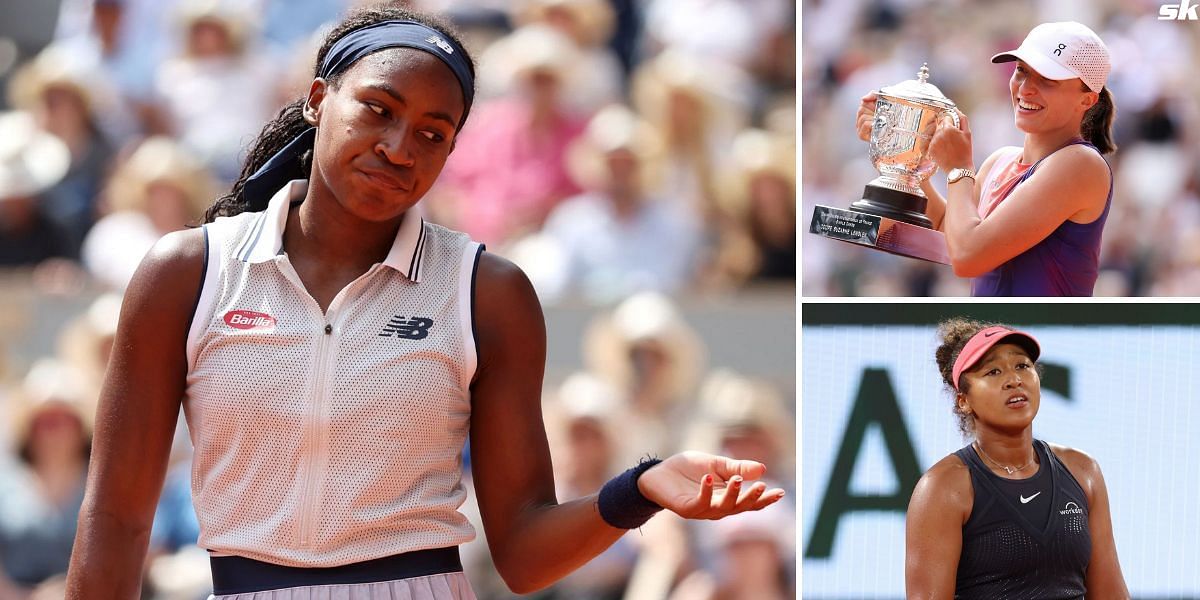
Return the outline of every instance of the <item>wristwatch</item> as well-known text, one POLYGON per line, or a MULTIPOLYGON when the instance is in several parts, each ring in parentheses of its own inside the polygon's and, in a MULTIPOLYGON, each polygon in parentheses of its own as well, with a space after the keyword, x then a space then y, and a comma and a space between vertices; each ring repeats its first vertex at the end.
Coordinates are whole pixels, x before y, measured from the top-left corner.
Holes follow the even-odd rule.
POLYGON ((974 183, 976 172, 972 169, 954 168, 949 171, 947 175, 947 184, 952 184, 964 178, 970 178, 974 183))

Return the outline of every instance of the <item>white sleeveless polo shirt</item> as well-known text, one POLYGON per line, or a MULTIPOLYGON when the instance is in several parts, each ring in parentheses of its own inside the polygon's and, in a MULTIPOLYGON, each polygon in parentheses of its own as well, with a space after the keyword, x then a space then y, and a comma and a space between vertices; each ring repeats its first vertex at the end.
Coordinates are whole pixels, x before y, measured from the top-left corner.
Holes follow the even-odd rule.
POLYGON ((308 182, 295 180, 277 193, 264 212, 224 217, 206 225, 206 270, 187 342, 188 374, 184 408, 193 444, 192 492, 201 532, 198 544, 215 555, 235 555, 288 566, 331 567, 422 549, 459 545, 474 538, 475 531, 458 509, 467 497, 460 478, 471 409, 469 387, 477 362, 471 311, 474 274, 482 247, 464 235, 423 221, 414 209, 405 215, 388 257, 339 292, 325 314, 304 288, 281 245, 290 205, 303 199, 308 182))

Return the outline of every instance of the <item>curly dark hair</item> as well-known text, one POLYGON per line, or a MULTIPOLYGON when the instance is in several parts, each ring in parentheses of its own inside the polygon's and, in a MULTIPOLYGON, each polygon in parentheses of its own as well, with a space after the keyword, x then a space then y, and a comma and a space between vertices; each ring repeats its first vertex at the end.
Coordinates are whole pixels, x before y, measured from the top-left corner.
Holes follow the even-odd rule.
MULTIPOLYGON (((231 216, 245 212, 257 212, 266 209, 266 203, 251 203, 243 194, 246 181, 274 155, 292 140, 311 126, 303 117, 304 98, 299 98, 284 105, 274 118, 266 124, 251 145, 239 176, 229 192, 219 197, 205 213, 204 222, 209 223, 221 216, 231 216)), ((353 11, 327 34, 317 54, 313 70, 314 78, 331 47, 340 39, 351 32, 386 21, 399 20, 412 20, 439 31, 465 48, 460 36, 453 26, 443 19, 432 15, 414 12, 392 5, 376 5, 353 11)), ((305 152, 294 166, 294 178, 306 179, 311 171, 312 152, 305 152)), ((329 87, 337 87, 343 72, 328 78, 329 87)), ((458 125, 458 131, 465 124, 469 110, 468 106, 458 125)), ((474 61, 468 52, 466 57, 474 77, 474 61)))
POLYGON ((944 384, 951 393, 954 400, 952 411, 957 418, 959 430, 967 437, 974 432, 974 418, 963 412, 957 401, 958 394, 968 392, 968 382, 961 376, 959 382, 960 388, 956 388, 952 373, 954 362, 969 340, 981 330, 999 324, 962 318, 950 318, 939 323, 937 333, 941 343, 935 351, 935 359, 944 384))
MULTIPOLYGON (((959 430, 966 438, 974 433, 974 417, 962 411, 958 404, 958 395, 969 393, 969 383, 964 374, 960 376, 957 389, 953 380, 953 365, 968 341, 981 330, 994 326, 1011 327, 1002 323, 980 321, 957 317, 945 320, 939 323, 937 334, 941 343, 935 351, 935 359, 944 384, 954 400, 952 412, 957 416, 959 430)), ((1041 375, 1043 367, 1035 361, 1036 372, 1041 375)))

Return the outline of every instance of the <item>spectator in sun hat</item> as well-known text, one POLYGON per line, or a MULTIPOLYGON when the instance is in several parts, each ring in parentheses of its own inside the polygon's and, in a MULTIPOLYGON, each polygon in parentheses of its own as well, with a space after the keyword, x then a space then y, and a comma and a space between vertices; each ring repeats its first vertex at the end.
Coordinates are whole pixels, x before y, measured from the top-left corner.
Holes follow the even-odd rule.
MULTIPOLYGON (((88 57, 66 42, 59 41, 49 44, 16 72, 8 90, 10 100, 16 108, 40 114, 46 128, 63 125, 54 122, 61 113, 61 108, 50 105, 46 96, 50 94, 70 95, 90 129, 113 148, 140 134, 140 125, 134 108, 121 93, 117 83, 88 57)), ((69 136, 64 132, 51 130, 66 141, 69 136)), ((68 141, 68 146, 77 152, 74 146, 79 143, 68 141)))
POLYGON ((97 200, 115 153, 113 135, 132 134, 132 115, 124 112, 109 84, 60 46, 50 46, 16 73, 9 91, 14 105, 34 116, 41 129, 52 134, 65 144, 70 152, 70 165, 64 177, 44 193, 43 205, 45 213, 69 233, 73 252, 77 252, 84 236, 97 217, 97 200))
POLYGON ((631 97, 635 110, 661 133, 664 144, 663 189, 671 192, 666 199, 698 222, 706 223, 712 218, 716 200, 715 171, 729 159, 730 143, 734 135, 747 124, 749 101, 753 84, 744 71, 733 66, 705 61, 699 56, 673 48, 642 64, 633 75, 631 97))
POLYGON ((77 516, 82 502, 90 449, 91 421, 95 401, 80 374, 68 365, 54 359, 42 359, 31 368, 15 397, 14 417, 9 421, 13 431, 14 452, 19 460, 5 473, 0 473, 0 592, 6 580, 17 590, 29 591, 38 584, 66 571, 74 538, 77 516))
POLYGON ((71 248, 68 233, 50 218, 42 204, 43 194, 60 181, 67 173, 70 163, 70 151, 58 138, 40 129, 31 114, 18 112, 0 113, 0 266, 35 266, 50 258, 71 256, 71 248))
POLYGON ((545 278, 543 289, 549 296, 574 295, 597 301, 610 301, 640 290, 680 291, 690 283, 696 263, 701 233, 693 220, 669 199, 671 191, 661 191, 655 186, 661 174, 661 140, 655 129, 621 104, 604 108, 591 120, 584 135, 569 148, 568 160, 571 173, 584 192, 565 201, 550 214, 541 235, 551 241, 559 256, 556 262, 561 271, 545 278))
POLYGON ((156 74, 156 91, 166 110, 173 134, 221 179, 231 181, 236 177, 244 144, 258 131, 274 111, 273 96, 278 70, 252 47, 255 24, 251 15, 244 10, 212 0, 183 0, 178 7, 177 21, 183 41, 181 54, 161 64, 156 74))
POLYGON ((564 199, 580 191, 566 170, 565 150, 582 131, 588 117, 572 109, 563 97, 574 79, 584 75, 575 70, 577 50, 573 42, 557 30, 544 25, 528 25, 495 42, 480 56, 480 95, 501 94, 473 109, 472 122, 464 126, 461 142, 447 161, 443 182, 435 189, 434 210, 445 214, 464 231, 489 244, 502 244, 540 228, 549 212, 564 199))
POLYGON ((700 338, 669 297, 657 292, 642 292, 629 296, 610 310, 595 317, 586 330, 583 340, 583 356, 586 369, 615 388, 623 399, 627 418, 622 427, 624 436, 644 443, 623 445, 624 452, 667 452, 679 446, 682 425, 692 412, 691 394, 695 390, 706 361, 706 351, 700 338))
POLYGON ((164 125, 161 109, 154 97, 154 75, 159 63, 167 56, 173 43, 164 17, 180 0, 62 0, 53 46, 63 48, 63 53, 112 87, 116 104, 121 107, 115 119, 105 111, 104 121, 114 121, 114 126, 104 125, 117 147, 135 135, 160 133, 164 125))
POLYGON ((732 143, 732 159, 719 174, 717 185, 718 214, 712 227, 716 234, 705 276, 715 285, 752 280, 794 281, 797 273, 796 254, 796 208, 795 139, 791 136, 759 129, 747 129, 737 134, 732 143))
POLYGON ((572 40, 578 46, 574 69, 588 77, 576 78, 566 92, 568 102, 578 110, 590 112, 621 99, 624 74, 616 55, 607 45, 615 29, 615 12, 607 0, 522 0, 514 5, 515 21, 520 24, 540 23, 554 28, 572 40))
POLYGON ((163 235, 198 223, 217 192, 217 185, 207 168, 190 152, 180 144, 168 138, 157 136, 145 140, 116 168, 106 192, 106 202, 109 213, 97 222, 83 243, 82 261, 89 274, 113 290, 123 290, 146 252, 163 235))

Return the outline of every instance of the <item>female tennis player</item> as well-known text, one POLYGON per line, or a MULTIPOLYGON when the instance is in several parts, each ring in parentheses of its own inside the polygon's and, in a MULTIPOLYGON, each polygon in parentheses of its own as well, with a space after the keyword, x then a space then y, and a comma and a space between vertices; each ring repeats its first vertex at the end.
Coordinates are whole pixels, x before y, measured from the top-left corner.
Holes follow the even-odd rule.
POLYGON ((691 452, 642 463, 607 483, 598 494, 560 504, 556 499, 540 406, 546 342, 540 306, 524 273, 461 234, 424 222, 415 205, 437 177, 472 106, 474 67, 458 39, 440 21, 388 7, 375 7, 352 14, 328 35, 318 56, 316 74, 306 98, 287 106, 255 141, 233 192, 217 201, 203 228, 167 235, 150 251, 127 290, 99 411, 89 482, 68 578, 69 599, 136 598, 156 498, 161 488, 176 417, 182 402, 195 450, 191 487, 201 529, 199 544, 210 552, 215 598, 283 599, 318 592, 330 597, 444 599, 473 598, 456 549, 475 535, 463 514, 462 451, 470 434, 474 483, 493 561, 510 588, 523 594, 546 586, 582 565, 662 507, 689 518, 713 519, 770 505, 784 494, 761 483, 763 464, 691 452))
MULTIPOLYGON (((1112 95, 1105 86, 1110 70, 1109 51, 1097 35, 1084 25, 1069 21, 1035 26, 1018 49, 992 56, 992 62, 1016 62, 1009 86, 1016 128, 1025 134, 1024 146, 1000 148, 983 161, 976 175, 969 120, 960 113, 960 128, 945 117, 930 142, 929 156, 947 175, 947 197, 943 197, 927 179, 921 186, 929 200, 926 214, 946 237, 955 275, 972 278, 973 296, 1091 296, 1098 276, 1101 237, 1112 199, 1112 173, 1103 155, 1113 152, 1112 128, 1115 112, 1112 95)), ((874 92, 864 97, 858 113, 857 125, 860 138, 869 139, 876 98, 874 92)))
POLYGON ((907 513, 906 556, 906 589, 908 599, 991 599, 996 598, 1129 599, 1117 557, 1105 484, 1097 461, 1081 451, 1034 439, 1032 429, 1040 404, 1039 345, 1031 335, 1006 327, 953 318, 940 325, 941 344, 934 354, 943 380, 955 397, 954 410, 963 434, 974 438, 970 445, 941 460, 928 470, 915 487, 907 513))

